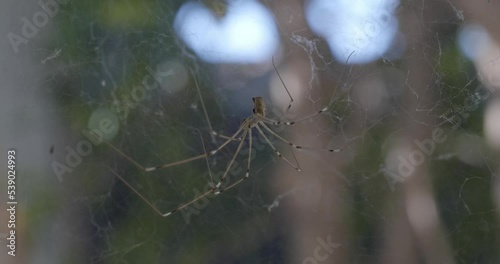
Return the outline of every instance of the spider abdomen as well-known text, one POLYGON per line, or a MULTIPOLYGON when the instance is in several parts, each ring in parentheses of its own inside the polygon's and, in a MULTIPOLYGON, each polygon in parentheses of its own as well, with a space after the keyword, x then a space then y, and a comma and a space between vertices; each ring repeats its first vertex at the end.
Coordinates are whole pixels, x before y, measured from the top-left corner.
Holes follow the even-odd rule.
POLYGON ((253 97, 252 99, 254 103, 253 113, 263 117, 267 116, 266 115, 266 108, 265 104, 264 99, 263 97, 253 97))

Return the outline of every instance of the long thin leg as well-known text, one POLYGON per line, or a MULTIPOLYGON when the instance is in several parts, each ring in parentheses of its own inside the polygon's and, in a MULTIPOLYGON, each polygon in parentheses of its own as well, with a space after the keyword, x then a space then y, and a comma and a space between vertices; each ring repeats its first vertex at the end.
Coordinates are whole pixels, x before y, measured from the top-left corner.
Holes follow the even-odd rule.
MULTIPOLYGON (((242 139, 231 161, 227 167, 223 177, 220 181, 217 186, 220 186, 232 165, 236 156, 237 156, 240 151, 248 131, 249 135, 249 143, 250 149, 248 155, 247 166, 247 170, 244 177, 236 182, 232 184, 228 187, 224 189, 217 189, 217 187, 213 187, 209 190, 190 201, 179 206, 175 209, 166 213, 164 213, 159 209, 130 184, 122 177, 117 172, 110 168, 107 168, 136 194, 159 215, 163 217, 166 217, 192 204, 206 196, 212 193, 219 194, 226 190, 230 189, 250 176, 250 168, 252 153, 252 133, 251 129, 243 131, 242 139)), ((213 179, 212 176, 209 163, 207 157, 207 165, 211 179, 213 179)), ((211 185, 213 186, 213 181, 211 185)))
MULTIPOLYGON (((212 185, 210 185, 213 189, 214 183, 213 176, 211 172, 210 166, 208 158, 208 155, 206 159, 205 158, 206 163, 210 178, 210 184, 212 185)), ((207 153, 203 138, 203 137, 200 132, 200 137, 202 144, 204 153, 207 153)))
MULTIPOLYGON (((327 106, 322 109, 310 115, 297 120, 288 122, 284 122, 281 120, 276 120, 265 117, 260 117, 264 122, 275 125, 293 125, 296 123, 306 120, 324 112, 328 110, 329 106, 327 106)), ((274 56, 272 60, 273 66, 279 78, 291 100, 285 112, 285 116, 292 104, 294 100, 293 99, 284 82, 275 65, 274 60, 274 56)), ((347 64, 351 56, 354 54, 355 50, 349 54, 349 55, 346 60, 345 64, 347 64)), ((342 77, 344 73, 345 67, 340 76, 342 77)), ((339 78, 339 81, 336 86, 338 87, 339 83, 342 78, 339 78)))
POLYGON ((131 185, 122 177, 116 172, 110 168, 107 168, 117 177, 135 193, 158 214, 163 217, 169 216, 175 212, 180 210, 190 205, 208 195, 214 192, 215 188, 213 188, 206 192, 200 195, 189 202, 181 205, 179 206, 175 209, 166 213, 161 212, 156 206, 147 199, 137 190, 131 185))
POLYGON ((116 172, 112 169, 108 167, 109 170, 117 177, 127 186, 143 200, 147 204, 157 213, 162 216, 165 215, 155 206, 138 191, 123 178, 116 172))
POLYGON ((334 152, 339 152, 343 151, 344 148, 336 149, 324 149, 312 147, 297 145, 296 145, 282 137, 268 127, 265 123, 261 122, 260 122, 256 125, 262 125, 264 128, 265 129, 274 136, 283 142, 296 149, 301 149, 317 151, 334 152))
MULTIPOLYGON (((174 213, 183 209, 208 195, 212 193, 219 194, 232 188, 243 181, 247 179, 250 175, 251 158, 252 142, 252 134, 251 129, 248 130, 249 142, 249 151, 247 163, 247 170, 245 176, 237 181, 226 188, 220 190, 213 187, 209 190, 190 201, 186 203, 179 205, 177 208, 166 213, 164 213, 160 210, 137 190, 131 185, 127 181, 111 168, 107 168, 117 177, 128 187, 135 193, 150 207, 159 215, 163 217, 167 217, 174 213)), ((207 164, 210 174, 210 168, 208 164, 208 158, 207 160, 207 164)), ((247 135, 243 135, 242 138, 244 139, 247 135)), ((228 165, 229 169, 232 163, 228 165)), ((238 151, 235 153, 237 154, 240 152, 238 151)))
MULTIPOLYGON (((232 138, 221 134, 220 134, 213 130, 208 114, 208 112, 205 105, 204 100, 202 96, 201 91, 198 84, 196 76, 191 68, 190 69, 191 73, 193 77, 195 84, 199 97, 201 103, 205 118, 209 128, 210 134, 212 138, 212 141, 215 143, 214 135, 225 139, 229 139, 232 138)), ((237 139, 230 139, 233 140, 240 140, 239 138, 237 139)))
POLYGON ((179 161, 157 166, 149 167, 145 167, 124 153, 119 149, 110 143, 106 141, 101 137, 97 134, 92 131, 90 132, 99 138, 107 145, 112 148, 128 160, 137 167, 145 172, 149 172, 173 166, 182 164, 203 158, 211 156, 215 154, 221 149, 225 147, 229 142, 234 141, 240 141, 241 138, 236 137, 242 129, 242 127, 235 133, 230 137, 223 135, 218 133, 213 130, 202 96, 196 77, 192 69, 190 69, 191 73, 192 73, 201 103, 206 120, 210 130, 212 138, 215 135, 227 140, 218 148, 207 153, 196 156, 179 161))
MULTIPOLYGON (((245 127, 244 131, 241 138, 243 138, 242 139, 238 145, 238 146, 232 158, 223 175, 215 187, 216 188, 218 189, 225 180, 229 171, 235 160, 240 151, 248 132, 251 129, 249 129, 245 127)), ((214 193, 217 194, 221 193, 218 191, 214 193)))
POLYGON ((281 120, 276 120, 265 117, 259 116, 259 120, 260 119, 264 122, 274 125, 293 125, 297 123, 311 118, 322 113, 327 111, 328 109, 328 107, 324 107, 324 108, 312 114, 294 121, 287 122, 279 121, 281 120))
MULTIPOLYGON (((306 117, 300 119, 295 121, 287 122, 283 122, 280 117, 280 120, 275 120, 265 117, 261 117, 263 120, 274 125, 292 125, 298 122, 308 119, 328 110, 328 107, 325 107, 319 111, 318 112, 306 117)), ((284 116, 286 116, 294 101, 282 78, 275 65, 274 58, 273 56, 272 61, 272 63, 275 70, 280 80, 290 99, 290 101, 285 111, 284 116)))
POLYGON ((293 98, 290 93, 285 84, 282 78, 275 65, 274 56, 272 58, 272 63, 276 73, 277 73, 278 76, 289 97, 290 99, 290 101, 285 111, 285 114, 283 115, 286 115, 291 107, 293 102, 294 102, 293 98))
POLYGON ((216 194, 223 193, 221 192, 226 191, 232 188, 243 181, 249 178, 250 174, 251 159, 252 149, 252 131, 250 128, 249 130, 248 136, 249 140, 249 151, 247 161, 247 169, 244 177, 240 179, 234 183, 223 189, 221 187, 216 193, 216 194))
POLYGON ((263 132, 259 126, 258 125, 254 127, 258 130, 258 131, 261 136, 264 137, 265 140, 271 148, 272 148, 276 155, 286 162, 296 170, 300 172, 303 170, 297 165, 295 165, 291 162, 278 151, 263 132))
MULTIPOLYGON (((215 188, 213 188, 213 178, 211 172, 210 166, 208 161, 208 157, 204 160, 206 160, 206 164, 208 169, 211 180, 211 186, 212 186, 211 190, 210 190, 205 193, 194 199, 189 203, 185 205, 183 205, 174 210, 167 213, 163 213, 151 202, 147 199, 137 190, 131 185, 122 177, 116 172, 110 168, 108 168, 109 170, 123 182, 134 192, 147 204, 157 213, 161 216, 165 217, 178 210, 190 204, 195 202, 200 199, 204 197, 215 190, 215 188)), ((203 138, 201 134, 202 133, 199 133, 203 148, 206 154, 206 150, 203 138)))
MULTIPOLYGON (((222 144, 217 148, 207 153, 196 156, 182 160, 174 162, 156 166, 150 167, 145 167, 124 153, 119 149, 110 143, 103 140, 104 143, 116 151, 122 156, 132 163, 138 168, 146 172, 149 172, 170 167, 182 164, 196 160, 209 157, 215 154, 226 146, 231 142, 237 139, 238 134, 244 129, 242 125, 237 131, 222 144)), ((94 134, 98 136, 95 132, 94 134)))

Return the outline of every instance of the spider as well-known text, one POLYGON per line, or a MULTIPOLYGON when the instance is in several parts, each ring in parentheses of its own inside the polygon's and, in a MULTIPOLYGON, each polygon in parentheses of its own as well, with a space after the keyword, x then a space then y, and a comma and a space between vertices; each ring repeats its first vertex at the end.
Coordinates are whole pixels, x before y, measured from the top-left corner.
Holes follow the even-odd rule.
MULTIPOLYGON (((210 194, 218 195, 225 191, 234 187, 249 178, 250 175, 253 133, 254 129, 265 141, 277 156, 298 171, 302 171, 298 162, 297 166, 280 153, 266 135, 265 131, 295 149, 302 149, 318 151, 335 152, 341 152, 345 147, 337 149, 322 149, 297 145, 285 139, 272 130, 268 125, 279 126, 290 126, 318 115, 328 110, 327 106, 307 116, 294 121, 283 121, 270 118, 266 116, 266 105, 263 97, 252 97, 253 107, 252 114, 246 118, 242 120, 241 124, 234 134, 230 136, 221 135, 213 130, 208 115, 194 72, 191 70, 195 84, 208 126, 211 135, 223 138, 225 141, 215 149, 196 156, 165 164, 151 167, 145 167, 121 151, 121 150, 104 140, 103 142, 144 172, 150 172, 187 163, 193 161, 201 159, 207 159, 208 166, 208 158, 216 154, 222 149, 232 142, 239 142, 237 148, 223 174, 216 184, 212 184, 210 189, 196 197, 190 201, 181 204, 174 209, 165 213, 160 210, 122 177, 116 172, 111 169, 109 170, 123 182, 157 213, 162 217, 166 217, 187 207, 202 198, 210 194), (221 187, 225 181, 229 171, 247 138, 249 150, 247 162, 247 168, 244 177, 238 180, 225 188, 221 187)), ((289 103, 285 111, 285 114, 290 109, 294 101, 275 65, 273 57, 272 64, 280 80, 290 99, 289 103)))

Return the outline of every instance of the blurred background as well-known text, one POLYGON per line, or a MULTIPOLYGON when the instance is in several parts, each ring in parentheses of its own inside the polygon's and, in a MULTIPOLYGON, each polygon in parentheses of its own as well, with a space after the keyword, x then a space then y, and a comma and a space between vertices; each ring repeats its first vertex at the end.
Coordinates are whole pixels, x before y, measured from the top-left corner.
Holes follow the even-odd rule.
POLYGON ((2 202, 0 234, 0 263, 499 263, 499 208, 500 90, 500 1, 441 0, 437 1, 407 0, 346 1, 338 0, 283 1, 231 0, 168 1, 150 0, 60 0, 6 1, 0 3, 1 124, 1 170, 7 172, 7 150, 16 149, 16 257, 8 255, 7 173, 0 181, 2 202), (293 150, 276 136, 266 132, 272 144, 302 171, 298 171, 276 155, 263 137, 254 129, 251 156, 247 141, 235 157, 239 142, 232 142, 214 156, 151 172, 140 169, 191 158, 219 147, 226 139, 210 135, 210 129, 231 137, 243 120, 251 115, 255 95, 265 97, 269 118, 293 122, 328 107, 328 111, 288 126, 269 126, 280 136, 298 145, 324 149, 344 149, 337 153, 305 149, 293 150), (250 159, 250 178, 218 196, 209 195, 168 217, 161 217, 144 199, 164 214, 202 194, 227 171, 229 185, 243 177, 250 159), (283 82, 294 99, 290 110, 286 110, 290 100, 283 82))

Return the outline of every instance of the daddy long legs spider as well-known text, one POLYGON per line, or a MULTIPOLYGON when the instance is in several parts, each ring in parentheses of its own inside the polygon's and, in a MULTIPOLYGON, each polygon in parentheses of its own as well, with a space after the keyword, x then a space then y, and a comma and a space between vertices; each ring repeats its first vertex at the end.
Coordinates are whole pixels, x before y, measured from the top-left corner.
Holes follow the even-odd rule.
MULTIPOLYGON (((242 120, 241 124, 237 130, 230 136, 221 135, 213 130, 210 121, 200 89, 193 71, 191 70, 202 107, 211 135, 223 138, 225 141, 217 147, 209 151, 199 155, 177 161, 150 167, 145 167, 135 160, 110 143, 103 141, 103 142, 129 161, 139 169, 146 173, 171 167, 202 159, 208 159, 233 142, 238 142, 236 150, 226 168, 223 175, 216 184, 212 184, 210 189, 191 200, 179 205, 174 209, 166 212, 163 212, 114 170, 110 169, 110 171, 135 193, 149 206, 162 217, 166 217, 188 206, 210 194, 218 195, 225 191, 234 187, 249 178, 251 174, 251 162, 253 134, 255 132, 260 135, 277 156, 296 170, 300 172, 302 171, 298 162, 295 164, 281 154, 266 135, 266 132, 290 146, 293 154, 293 149, 302 150, 308 150, 330 152, 340 152, 345 148, 333 149, 326 149, 297 145, 291 142, 272 130, 269 126, 291 126, 302 121, 312 118, 328 110, 327 106, 307 116, 298 119, 294 121, 283 121, 274 119, 267 116, 267 111, 265 102, 263 97, 252 97, 253 109, 251 115, 242 120), (246 141, 248 141, 248 153, 246 170, 244 176, 223 189, 222 185, 226 180, 228 173, 246 141)), ((286 109, 285 114, 290 109, 294 101, 292 97, 276 67, 273 58, 273 66, 290 100, 286 109)), ((211 178, 210 168, 208 168, 211 178)))

